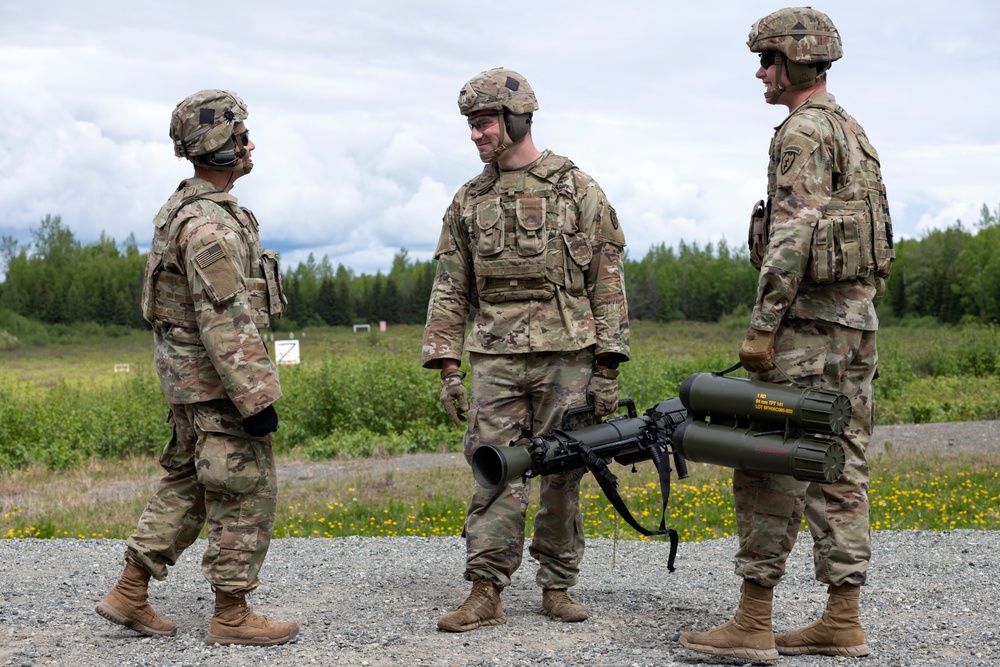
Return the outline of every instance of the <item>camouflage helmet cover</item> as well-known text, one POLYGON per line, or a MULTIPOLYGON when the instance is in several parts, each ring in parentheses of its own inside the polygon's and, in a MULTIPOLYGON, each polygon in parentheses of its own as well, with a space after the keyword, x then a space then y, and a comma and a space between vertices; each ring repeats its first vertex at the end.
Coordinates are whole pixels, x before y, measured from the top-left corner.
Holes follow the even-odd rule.
POLYGON ((200 91, 186 98, 176 106, 172 114, 169 134, 173 142, 176 157, 192 158, 210 154, 225 146, 233 135, 236 124, 246 120, 248 113, 246 106, 240 97, 230 91, 210 89, 200 91))
POLYGON ((836 61, 843 56, 841 39, 836 27, 827 15, 810 7, 791 7, 776 11, 757 21, 752 27, 747 44, 752 52, 778 51, 794 62, 804 64, 836 61))
POLYGON ((496 68, 483 72, 469 80, 461 89, 458 101, 461 114, 467 116, 480 111, 505 109, 514 114, 522 114, 534 112, 538 109, 538 104, 534 93, 526 79, 515 71, 503 68, 496 68))

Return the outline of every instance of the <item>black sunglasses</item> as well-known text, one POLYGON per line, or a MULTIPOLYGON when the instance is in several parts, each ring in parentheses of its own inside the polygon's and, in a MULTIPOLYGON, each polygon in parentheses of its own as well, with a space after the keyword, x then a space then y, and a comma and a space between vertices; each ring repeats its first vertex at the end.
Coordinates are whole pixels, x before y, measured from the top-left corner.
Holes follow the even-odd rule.
POLYGON ((760 53, 760 66, 765 69, 767 69, 775 64, 776 55, 777 51, 764 51, 760 53))
POLYGON ((240 133, 234 133, 234 137, 238 138, 241 145, 246 146, 249 141, 249 130, 245 130, 240 133))

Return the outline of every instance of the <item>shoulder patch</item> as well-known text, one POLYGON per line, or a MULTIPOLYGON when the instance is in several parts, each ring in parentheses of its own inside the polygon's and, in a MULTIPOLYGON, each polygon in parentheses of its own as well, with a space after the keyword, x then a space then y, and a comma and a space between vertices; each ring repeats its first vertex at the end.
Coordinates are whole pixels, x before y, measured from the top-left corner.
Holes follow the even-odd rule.
POLYGON ((776 138, 775 146, 774 165, 779 187, 786 187, 797 181, 806 169, 816 169, 818 159, 815 154, 822 148, 822 136, 818 128, 814 136, 808 136, 801 131, 802 126, 795 127, 790 127, 788 132, 776 138))
POLYGON ((243 287, 234 261, 229 256, 224 245, 221 241, 216 241, 199 251, 194 258, 196 270, 204 281, 210 297, 215 305, 227 301, 236 295, 243 287))
POLYGON ((782 174, 787 174, 794 164, 796 159, 801 154, 801 147, 794 145, 784 146, 781 157, 779 167, 782 174))
POLYGON ((616 211, 610 204, 606 204, 602 209, 596 235, 597 240, 607 242, 620 247, 625 247, 626 243, 624 234, 619 222, 616 211))
POLYGON ((456 251, 456 244, 451 232, 451 229, 446 219, 442 227, 438 242, 434 252, 434 259, 438 259, 441 255, 456 251))

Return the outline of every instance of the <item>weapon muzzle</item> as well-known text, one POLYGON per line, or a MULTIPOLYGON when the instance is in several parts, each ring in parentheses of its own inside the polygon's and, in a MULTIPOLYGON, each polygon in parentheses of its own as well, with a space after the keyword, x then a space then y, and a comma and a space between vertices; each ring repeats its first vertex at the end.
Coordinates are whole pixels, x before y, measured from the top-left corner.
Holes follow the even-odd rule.
POLYGON ((498 447, 491 445, 481 445, 473 454, 471 466, 475 480, 482 486, 489 488, 495 488, 521 476, 530 470, 533 464, 532 458, 527 446, 518 446, 498 447))

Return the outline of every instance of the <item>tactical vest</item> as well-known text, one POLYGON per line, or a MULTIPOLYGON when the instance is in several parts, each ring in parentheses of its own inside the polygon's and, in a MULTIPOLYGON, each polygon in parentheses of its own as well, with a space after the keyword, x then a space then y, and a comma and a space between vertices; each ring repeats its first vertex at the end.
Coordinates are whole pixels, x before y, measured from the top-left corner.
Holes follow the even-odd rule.
MULTIPOLYGON (((814 230, 810 251, 809 276, 815 283, 828 283, 872 276, 888 279, 895 256, 891 220, 877 152, 869 142, 861 126, 838 105, 814 103, 808 109, 820 111, 829 118, 835 133, 834 142, 832 196, 814 230)), ((772 201, 777 189, 774 168, 769 171, 768 200, 755 205, 751 219, 749 241, 752 263, 759 269, 768 240, 772 201)), ((773 139, 770 152, 773 166, 782 158, 775 153, 779 149, 773 139)))
POLYGON ((259 226, 252 212, 237 205, 235 197, 221 192, 210 192, 185 198, 165 216, 158 216, 154 223, 156 227, 147 263, 142 298, 143 317, 152 324, 163 323, 190 329, 197 329, 197 320, 187 276, 173 271, 163 263, 164 256, 182 227, 173 223, 181 210, 195 201, 203 199, 215 202, 234 219, 246 239, 249 250, 250 275, 245 279, 252 322, 260 329, 268 328, 271 316, 280 317, 287 300, 283 292, 277 254, 272 250, 260 250, 256 235, 259 226))
POLYGON ((469 231, 479 300, 489 303, 524 300, 547 300, 553 297, 557 287, 564 287, 570 295, 584 295, 584 270, 592 258, 592 249, 589 241, 578 230, 575 205, 562 180, 575 166, 569 159, 549 154, 525 170, 495 173, 492 178, 484 177, 470 187, 468 203, 465 207, 465 226, 469 231))

